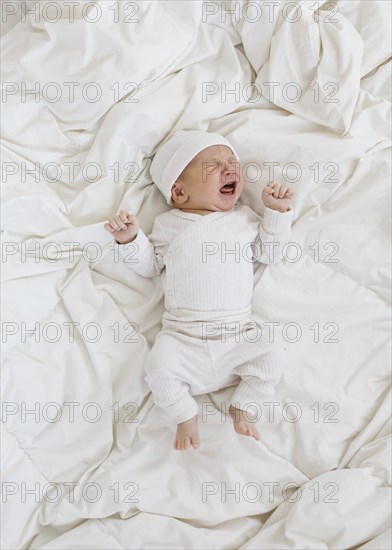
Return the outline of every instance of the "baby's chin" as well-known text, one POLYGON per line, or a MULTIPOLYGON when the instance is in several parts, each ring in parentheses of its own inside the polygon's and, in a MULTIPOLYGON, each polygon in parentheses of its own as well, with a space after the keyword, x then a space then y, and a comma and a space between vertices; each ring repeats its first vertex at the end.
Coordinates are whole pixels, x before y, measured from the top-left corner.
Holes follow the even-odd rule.
POLYGON ((223 199, 219 197, 214 203, 210 205, 210 209, 212 210, 219 211, 228 211, 234 208, 234 207, 238 200, 238 197, 234 196, 230 196, 232 197, 223 198, 223 199))
POLYGON ((232 195, 220 195, 217 199, 216 204, 219 205, 219 209, 224 210, 229 210, 233 208, 237 202, 239 198, 237 194, 232 195))
POLYGON ((225 203, 217 205, 211 205, 209 208, 209 210, 214 211, 229 211, 233 209, 236 203, 236 201, 232 201, 231 203, 225 203))
POLYGON ((209 202, 205 201, 205 197, 199 200, 195 199, 196 200, 189 201, 185 204, 176 204, 173 200, 174 208, 187 211, 203 212, 228 211, 232 210, 237 202, 239 197, 233 196, 223 197, 219 196, 209 202))

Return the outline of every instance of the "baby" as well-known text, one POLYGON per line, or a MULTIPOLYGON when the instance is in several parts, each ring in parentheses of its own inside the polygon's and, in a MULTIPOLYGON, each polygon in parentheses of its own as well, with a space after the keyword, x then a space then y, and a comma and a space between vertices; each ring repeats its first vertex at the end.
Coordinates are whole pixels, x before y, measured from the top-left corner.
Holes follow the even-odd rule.
POLYGON ((201 131, 182 130, 175 132, 158 150, 150 167, 151 177, 172 208, 155 219, 149 239, 143 232, 135 216, 123 210, 104 224, 104 228, 112 234, 119 247, 119 251, 134 271, 146 278, 162 274, 165 309, 162 320, 162 330, 158 333, 145 365, 146 377, 156 405, 164 408, 177 425, 174 448, 180 450, 199 447, 198 418, 199 407, 193 396, 236 385, 228 410, 237 433, 261 440, 255 425, 254 407, 263 397, 275 395, 275 387, 281 376, 284 359, 282 347, 260 339, 251 310, 251 300, 253 288, 254 261, 269 264, 279 261, 285 244, 289 241, 293 216, 292 202, 293 190, 290 186, 268 183, 260 195, 265 206, 263 219, 246 205, 237 204, 244 187, 238 156, 231 144, 219 134, 201 131))

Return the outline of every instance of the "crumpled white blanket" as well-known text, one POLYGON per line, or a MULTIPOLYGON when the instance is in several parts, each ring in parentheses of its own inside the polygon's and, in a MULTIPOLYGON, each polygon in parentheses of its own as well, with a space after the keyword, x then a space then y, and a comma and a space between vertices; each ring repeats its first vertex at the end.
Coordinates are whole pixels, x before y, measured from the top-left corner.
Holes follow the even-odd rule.
POLYGON ((74 2, 72 23, 67 2, 50 2, 46 22, 35 2, 8 2, 3 31, 2 229, 3 301, 2 438, 3 448, 3 547, 37 549, 191 548, 292 549, 390 549, 390 491, 389 279, 390 129, 389 1, 292 2, 171 2, 74 2), (275 337, 285 339, 289 361, 278 389, 277 405, 266 407, 259 424, 261 442, 238 436, 219 408, 229 397, 231 388, 197 398, 208 413, 200 422, 201 448, 181 453, 171 449, 175 428, 153 403, 144 379, 144 362, 160 326, 163 304, 160 278, 144 279, 118 260, 103 222, 123 208, 137 215, 147 235, 156 216, 168 207, 148 175, 151 157, 169 133, 179 128, 218 131, 231 140, 241 156, 247 182, 241 201, 263 215, 260 193, 274 166, 274 181, 290 181, 295 188, 293 246, 282 263, 256 267, 252 310, 266 335, 275 322, 275 337))

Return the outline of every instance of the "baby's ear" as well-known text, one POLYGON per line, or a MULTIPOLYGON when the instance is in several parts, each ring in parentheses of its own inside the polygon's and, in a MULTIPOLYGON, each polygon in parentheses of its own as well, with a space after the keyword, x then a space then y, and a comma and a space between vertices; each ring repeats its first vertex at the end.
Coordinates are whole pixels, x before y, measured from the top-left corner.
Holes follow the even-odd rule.
POLYGON ((181 187, 182 186, 179 186, 175 183, 172 187, 171 192, 171 196, 172 200, 176 202, 181 201, 182 198, 184 198, 184 193, 181 187))
POLYGON ((175 185, 174 183, 171 189, 171 197, 174 201, 175 200, 179 191, 179 190, 176 184, 178 180, 177 179, 175 185))

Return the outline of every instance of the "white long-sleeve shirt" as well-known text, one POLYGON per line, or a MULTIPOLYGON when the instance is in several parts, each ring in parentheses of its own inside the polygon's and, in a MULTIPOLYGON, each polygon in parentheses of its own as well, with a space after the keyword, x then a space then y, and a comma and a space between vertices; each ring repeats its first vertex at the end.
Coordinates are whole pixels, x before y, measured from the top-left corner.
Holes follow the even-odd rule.
POLYGON ((119 245, 119 254, 135 272, 145 277, 162 276, 166 311, 181 319, 186 311, 187 319, 201 318, 204 312, 230 312, 250 307, 253 288, 254 262, 258 261, 265 264, 275 263, 281 259, 283 246, 289 241, 293 216, 293 209, 281 213, 266 207, 263 219, 246 205, 236 205, 230 212, 212 212, 206 215, 185 212, 180 209, 174 208, 158 216, 155 220, 149 239, 140 227, 135 240, 125 245, 119 245))

